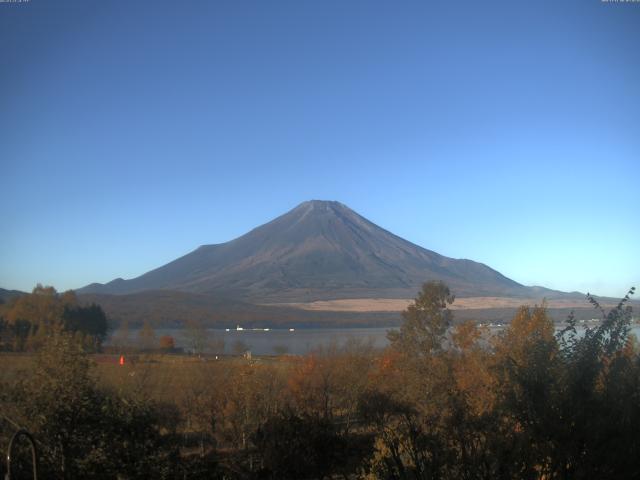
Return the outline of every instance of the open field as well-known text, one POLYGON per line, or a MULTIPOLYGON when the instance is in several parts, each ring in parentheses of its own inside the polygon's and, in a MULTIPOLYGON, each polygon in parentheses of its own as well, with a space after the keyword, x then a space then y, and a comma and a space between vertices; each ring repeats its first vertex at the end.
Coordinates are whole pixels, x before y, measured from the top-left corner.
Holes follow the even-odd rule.
MULTIPOLYGON (((298 308, 303 310, 318 311, 349 312, 401 312, 414 300, 410 299, 376 298, 355 298, 353 299, 345 299, 318 301, 303 303, 282 303, 274 305, 298 308)), ((540 299, 530 298, 484 297, 466 297, 464 298, 457 298, 451 306, 451 310, 478 310, 502 308, 517 308, 522 305, 534 305, 542 303, 540 299)), ((565 309, 580 308, 592 308, 587 300, 563 299, 553 299, 546 302, 548 308, 561 308, 565 309)), ((604 307, 609 308, 615 306, 613 303, 604 303, 604 307)))
MULTIPOLYGON (((94 367, 92 371, 99 385, 110 390, 132 393, 139 393, 159 401, 178 403, 186 393, 193 388, 194 382, 201 382, 205 383, 222 378, 245 367, 270 367, 279 370, 286 370, 297 361, 295 357, 283 356, 253 357, 253 361, 248 361, 240 356, 219 356, 217 361, 215 356, 208 356, 200 358, 196 356, 167 354, 141 354, 125 355, 125 365, 118 365, 119 355, 94 354, 90 356, 94 367)), ((0 353, 0 384, 11 383, 18 380, 34 366, 36 355, 31 353, 0 353)))

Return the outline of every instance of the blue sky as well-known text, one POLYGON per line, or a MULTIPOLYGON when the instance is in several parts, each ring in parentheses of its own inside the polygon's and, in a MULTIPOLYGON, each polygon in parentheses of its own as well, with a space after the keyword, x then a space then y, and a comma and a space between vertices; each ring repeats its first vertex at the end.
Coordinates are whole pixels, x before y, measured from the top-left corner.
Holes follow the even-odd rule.
POLYGON ((598 0, 531 2, 228 1, 34 1, 0 4, 0 199, 3 214, 0 230, 0 287, 29 290, 39 281, 62 290, 120 277, 132 278, 205 244, 228 241, 309 199, 339 200, 381 226, 413 242, 448 256, 478 260, 525 284, 622 296, 630 285, 640 286, 639 218, 640 115, 640 3, 604 3, 598 0))

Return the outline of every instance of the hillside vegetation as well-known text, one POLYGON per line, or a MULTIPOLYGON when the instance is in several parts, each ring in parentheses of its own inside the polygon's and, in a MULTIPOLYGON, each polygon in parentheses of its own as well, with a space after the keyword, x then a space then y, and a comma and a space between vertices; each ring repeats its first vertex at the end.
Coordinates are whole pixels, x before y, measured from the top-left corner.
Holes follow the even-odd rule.
MULTIPOLYGON (((608 313, 590 296, 601 325, 581 333, 571 317, 559 335, 543 306, 521 307, 503 333, 490 339, 473 323, 461 323, 451 329, 455 313, 449 308, 454 297, 443 283, 426 283, 415 301, 404 311, 401 329, 390 336, 391 346, 382 352, 356 343, 341 349, 320 350, 305 356, 249 359, 154 356, 128 358, 124 366, 104 356, 88 356, 85 347, 67 331, 52 332, 35 357, 0 356, 0 405, 0 443, 5 444, 17 425, 27 427, 39 441, 44 478, 103 478, 350 479, 614 479, 639 477, 640 438, 640 353, 636 340, 628 335, 632 314, 628 295, 608 313)), ((20 457, 18 463, 25 469, 28 462, 20 457)))

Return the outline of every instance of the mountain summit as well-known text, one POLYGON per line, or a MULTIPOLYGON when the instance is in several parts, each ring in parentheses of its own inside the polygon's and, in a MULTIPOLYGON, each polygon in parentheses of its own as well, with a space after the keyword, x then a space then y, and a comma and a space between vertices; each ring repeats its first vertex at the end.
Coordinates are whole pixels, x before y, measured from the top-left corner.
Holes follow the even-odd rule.
POLYGON ((311 200, 303 203, 287 213, 227 243, 201 246, 192 252, 163 266, 130 280, 117 279, 106 284, 92 284, 81 289, 79 293, 126 294, 154 290, 168 290, 229 297, 259 302, 290 302, 346 298, 413 298, 423 281, 443 280, 457 296, 537 296, 531 288, 520 285, 485 265, 469 260, 448 258, 409 242, 376 225, 339 202, 311 200))

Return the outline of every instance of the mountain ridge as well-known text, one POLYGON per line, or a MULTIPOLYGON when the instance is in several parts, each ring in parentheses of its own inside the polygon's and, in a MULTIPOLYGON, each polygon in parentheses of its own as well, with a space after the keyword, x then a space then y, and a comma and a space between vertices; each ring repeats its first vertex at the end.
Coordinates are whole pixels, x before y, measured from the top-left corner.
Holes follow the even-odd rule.
POLYGON ((172 290, 191 293, 220 295, 252 302, 307 301, 346 298, 412 298, 423 282, 430 280, 443 280, 457 296, 488 296, 537 297, 564 294, 541 287, 525 287, 484 264, 467 259, 453 259, 414 244, 371 222, 340 202, 312 200, 300 204, 288 212, 228 242, 201 246, 171 262, 129 280, 118 278, 105 284, 91 284, 76 291, 81 294, 130 294, 153 290, 172 290))

